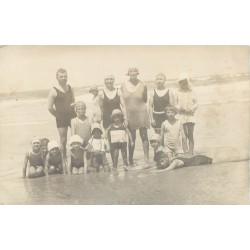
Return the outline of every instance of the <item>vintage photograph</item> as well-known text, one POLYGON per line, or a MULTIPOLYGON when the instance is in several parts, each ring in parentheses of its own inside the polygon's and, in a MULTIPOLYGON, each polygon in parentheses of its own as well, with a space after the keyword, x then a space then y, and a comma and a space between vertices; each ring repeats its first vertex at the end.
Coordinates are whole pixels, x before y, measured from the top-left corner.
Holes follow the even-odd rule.
POLYGON ((0 105, 0 204, 31 205, 219 205, 249 204, 249 143, 250 139, 249 114, 250 95, 249 46, 72 46, 0 46, 0 80, 1 84, 0 105))

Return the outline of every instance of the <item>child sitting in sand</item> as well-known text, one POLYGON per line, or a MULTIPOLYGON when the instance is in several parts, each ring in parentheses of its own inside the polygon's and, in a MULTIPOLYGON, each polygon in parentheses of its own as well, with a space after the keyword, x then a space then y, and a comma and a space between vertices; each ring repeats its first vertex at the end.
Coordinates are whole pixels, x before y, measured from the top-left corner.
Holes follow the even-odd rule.
POLYGON ((123 165, 124 170, 128 171, 127 146, 127 137, 128 135, 131 145, 134 145, 130 131, 124 126, 124 116, 120 109, 116 109, 112 111, 111 118, 112 122, 108 129, 107 129, 106 133, 109 143, 110 147, 110 151, 113 164, 113 168, 116 172, 117 168, 119 155, 119 150, 121 150, 124 166, 123 165))
POLYGON ((69 140, 70 150, 70 155, 68 161, 68 173, 71 174, 80 174, 87 173, 87 168, 84 172, 84 150, 85 151, 83 147, 83 139, 78 135, 72 135, 69 140))
POLYGON ((161 147, 160 138, 159 134, 155 134, 157 133, 153 134, 151 138, 150 139, 150 145, 154 150, 154 161, 155 159, 156 153, 159 153, 157 152, 164 151, 162 152, 166 153, 166 151, 163 147, 162 145, 161 147))
POLYGON ((63 156, 60 150, 59 149, 59 143, 56 141, 50 141, 48 144, 48 153, 46 157, 45 164, 45 173, 46 175, 61 174, 65 173, 66 166, 65 165, 65 161, 63 160, 63 156))
POLYGON ((212 164, 213 159, 209 157, 202 155, 198 155, 188 158, 179 157, 173 158, 170 160, 167 154, 162 151, 160 151, 156 153, 154 160, 156 163, 158 169, 171 170, 177 168, 183 167, 194 166, 205 165, 212 164))
POLYGON ((44 176, 44 163, 41 152, 41 142, 40 138, 36 137, 34 137, 31 142, 31 146, 30 149, 26 152, 25 157, 23 169, 23 178, 34 178, 44 176), (29 164, 28 171, 28 175, 27 173, 26 175, 28 163, 29 164))
POLYGON ((106 156, 106 152, 108 153, 110 152, 109 147, 107 141, 103 138, 102 137, 103 131, 101 125, 98 123, 93 123, 91 128, 91 132, 92 136, 88 143, 87 147, 86 148, 89 153, 91 153, 91 161, 93 169, 93 172, 99 172, 100 168, 101 164, 102 165, 105 172, 110 172, 110 169, 108 161, 106 156))
POLYGON ((195 123, 195 113, 198 107, 196 96, 193 90, 192 90, 190 82, 188 78, 184 77, 183 76, 179 82, 179 86, 180 88, 178 91, 176 95, 176 107, 179 111, 180 121, 183 125, 185 135, 189 142, 189 149, 188 153, 191 157, 193 155, 194 145, 194 141, 193 134, 195 123))
POLYGON ((93 94, 93 102, 92 119, 93 123, 101 123, 102 119, 102 112, 100 106, 100 97, 98 93, 99 91, 97 86, 95 85, 90 88, 89 93, 93 94))
POLYGON ((183 155, 183 149, 184 151, 186 156, 187 148, 186 138, 183 129, 183 127, 179 120, 176 119, 175 116, 177 113, 177 109, 174 107, 176 106, 168 105, 165 110, 167 118, 162 124, 161 129, 161 145, 163 146, 167 153, 169 158, 171 159, 175 156, 176 157, 182 157, 183 155), (182 145, 181 142, 181 138, 182 140, 182 145))
MULTIPOLYGON (((90 138, 91 138, 91 129, 92 121, 86 115, 86 106, 85 102, 81 101, 77 101, 75 105, 75 109, 77 116, 77 117, 71 120, 71 135, 79 135, 83 140, 83 147, 86 147, 90 138)), ((86 154, 87 166, 90 167, 90 154, 87 152, 86 154)))

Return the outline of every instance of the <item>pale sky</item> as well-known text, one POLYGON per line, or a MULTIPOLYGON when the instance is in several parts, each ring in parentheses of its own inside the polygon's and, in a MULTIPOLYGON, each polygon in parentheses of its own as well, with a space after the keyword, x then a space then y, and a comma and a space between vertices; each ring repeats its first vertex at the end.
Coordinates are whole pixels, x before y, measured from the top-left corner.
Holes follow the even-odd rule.
POLYGON ((248 58, 249 52, 248 46, 5 46, 0 48, 0 78, 1 88, 0 92, 10 92, 52 88, 56 81, 55 74, 57 69, 62 67, 68 70, 68 83, 74 86, 88 86, 92 84, 102 84, 105 75, 114 74, 117 83, 122 82, 127 78, 126 74, 129 67, 137 67, 140 73, 139 78, 142 80, 153 80, 155 76, 158 72, 164 72, 168 78, 175 78, 182 74, 189 74, 190 77, 207 76, 213 74, 228 74, 248 72, 249 68, 248 58))

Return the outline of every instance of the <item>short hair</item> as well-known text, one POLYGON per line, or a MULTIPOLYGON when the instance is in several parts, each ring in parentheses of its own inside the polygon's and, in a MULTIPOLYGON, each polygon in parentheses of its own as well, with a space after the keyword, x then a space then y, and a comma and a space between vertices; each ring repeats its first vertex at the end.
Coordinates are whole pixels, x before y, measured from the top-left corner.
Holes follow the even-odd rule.
POLYGON ((177 115, 178 112, 176 107, 172 105, 168 105, 167 107, 166 105, 165 112, 167 112, 169 110, 174 111, 177 115))
POLYGON ((65 69, 61 68, 59 68, 56 73, 56 78, 58 75, 58 73, 66 73, 64 72, 68 73, 67 72, 65 69))
POLYGON ((77 101, 75 104, 75 108, 82 107, 86 108, 86 105, 84 101, 77 101))
POLYGON ((164 78, 165 81, 166 79, 166 75, 163 73, 161 72, 157 74, 156 75, 155 79, 156 78, 160 76, 164 78))

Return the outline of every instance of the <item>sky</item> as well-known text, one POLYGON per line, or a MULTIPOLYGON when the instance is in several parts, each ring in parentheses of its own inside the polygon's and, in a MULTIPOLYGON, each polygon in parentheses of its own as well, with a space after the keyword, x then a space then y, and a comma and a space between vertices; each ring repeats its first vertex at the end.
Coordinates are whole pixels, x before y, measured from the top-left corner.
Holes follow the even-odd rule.
POLYGON ((180 75, 187 74, 191 77, 208 76, 214 74, 229 74, 249 72, 249 65, 248 60, 249 54, 249 50, 248 46, 4 46, 0 48, 0 73, 1 93, 42 89, 48 89, 54 86, 56 82, 55 73, 58 68, 65 68, 68 73, 68 83, 73 86, 89 86, 93 84, 99 85, 103 84, 105 75, 113 74, 117 83, 123 82, 127 78, 126 74, 129 67, 137 67, 140 73, 139 78, 144 81, 149 80, 153 80, 158 72, 164 72, 169 79, 177 78, 180 75))

